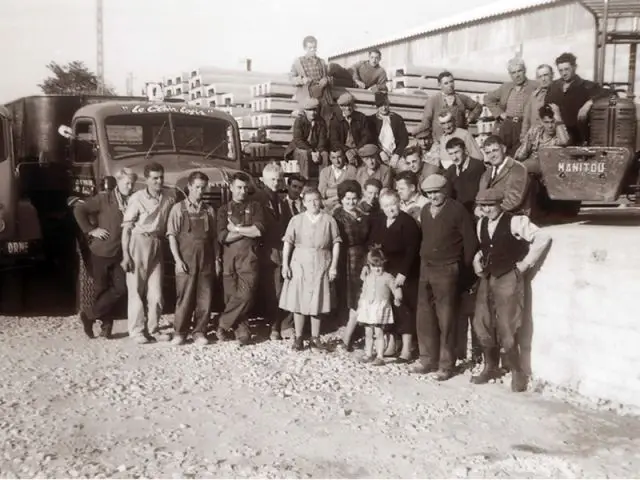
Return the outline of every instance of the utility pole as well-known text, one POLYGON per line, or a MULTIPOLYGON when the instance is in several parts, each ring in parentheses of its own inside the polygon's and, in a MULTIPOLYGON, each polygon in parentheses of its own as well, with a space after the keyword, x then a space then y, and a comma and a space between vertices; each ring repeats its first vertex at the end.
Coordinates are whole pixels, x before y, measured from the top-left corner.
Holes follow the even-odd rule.
POLYGON ((101 95, 104 93, 104 86, 105 82, 104 75, 104 61, 103 38, 103 0, 96 0, 96 31, 97 39, 96 37, 97 45, 97 70, 98 90, 98 94, 101 95))

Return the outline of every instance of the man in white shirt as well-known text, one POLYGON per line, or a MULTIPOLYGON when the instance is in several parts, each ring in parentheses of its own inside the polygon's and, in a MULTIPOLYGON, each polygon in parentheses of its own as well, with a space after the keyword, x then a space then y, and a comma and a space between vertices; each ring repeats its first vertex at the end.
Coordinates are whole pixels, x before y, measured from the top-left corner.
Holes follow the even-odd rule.
POLYGON ((526 272, 536 264, 551 242, 550 237, 523 215, 515 215, 504 211, 501 205, 504 200, 503 192, 495 189, 487 189, 479 192, 475 200, 482 211, 482 217, 477 225, 477 233, 481 246, 474 258, 473 267, 480 280, 477 295, 476 310, 473 322, 474 330, 483 349, 484 369, 480 374, 472 377, 471 382, 475 384, 484 384, 499 376, 498 362, 500 348, 504 349, 507 362, 512 373, 511 389, 515 392, 526 391, 528 380, 520 362, 520 350, 516 337, 524 318, 525 292, 526 272))
POLYGON ((432 147, 439 156, 442 167, 446 170, 453 164, 453 160, 447 151, 446 146, 447 142, 453 138, 459 138, 464 141, 468 155, 474 158, 482 159, 483 155, 477 143, 469 131, 465 129, 457 127, 452 113, 448 110, 443 110, 438 116, 438 121, 442 129, 442 133, 438 141, 432 147))

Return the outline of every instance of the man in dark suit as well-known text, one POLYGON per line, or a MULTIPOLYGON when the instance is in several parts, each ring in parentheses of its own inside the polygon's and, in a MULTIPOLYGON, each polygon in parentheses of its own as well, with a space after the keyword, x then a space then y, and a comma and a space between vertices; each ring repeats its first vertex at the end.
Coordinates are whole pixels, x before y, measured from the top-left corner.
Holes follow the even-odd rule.
POLYGON ((354 109, 355 98, 347 92, 340 95, 337 101, 342 114, 341 116, 335 115, 331 120, 329 128, 329 141, 332 152, 336 149, 341 149, 345 152, 348 162, 357 167, 361 164, 358 154, 358 149, 373 141, 368 127, 366 115, 354 109))
POLYGON ((292 174, 287 179, 287 193, 285 197, 281 199, 281 212, 284 225, 286 227, 293 216, 304 211, 304 206, 300 196, 303 189, 307 182, 306 178, 298 174, 292 174))
POLYGON ((454 198, 464 205, 467 210, 473 215, 475 204, 475 199, 478 192, 481 177, 485 171, 485 166, 482 160, 470 157, 464 141, 459 138, 455 137, 448 140, 445 147, 453 163, 446 171, 445 175, 452 189, 451 193, 454 198))
POLYGON ((373 115, 369 116, 369 128, 374 141, 380 148, 380 156, 383 163, 393 169, 397 169, 401 156, 407 147, 409 140, 409 135, 403 118, 398 114, 390 111, 389 102, 387 94, 383 92, 376 92, 374 96, 375 105, 377 109, 377 113, 373 115))
POLYGON ((300 115, 295 119, 293 129, 293 138, 291 142, 287 147, 283 158, 297 160, 300 168, 300 173, 308 178, 317 178, 321 168, 329 164, 328 143, 327 127, 325 122, 318 113, 319 103, 317 99, 312 98, 307 100, 304 105, 304 113, 300 115))
POLYGON ((486 162, 489 166, 480 179, 479 192, 491 188, 502 193, 503 197, 501 204, 501 210, 515 214, 528 214, 530 208, 528 200, 529 176, 526 167, 521 163, 506 155, 507 148, 503 140, 499 136, 491 135, 484 141, 483 148, 486 162))

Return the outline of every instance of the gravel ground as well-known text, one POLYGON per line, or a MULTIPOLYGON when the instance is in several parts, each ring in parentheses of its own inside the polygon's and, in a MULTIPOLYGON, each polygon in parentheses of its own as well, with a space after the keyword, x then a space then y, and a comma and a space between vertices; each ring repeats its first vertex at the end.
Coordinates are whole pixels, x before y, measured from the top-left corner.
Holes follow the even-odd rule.
MULTIPOLYGON (((359 353, 293 353, 286 342, 264 342, 241 350, 233 342, 208 346, 133 345, 128 339, 87 341, 74 317, 0 318, 0 477, 139 478, 253 477, 274 478, 323 477, 456 477, 529 477, 634 477, 640 472, 640 419, 573 406, 552 396, 533 393, 511 394, 507 384, 471 386, 468 372, 442 384, 408 373, 407 366, 372 367, 358 363, 359 353)), ((125 322, 116 322, 116 332, 124 332, 125 322)))

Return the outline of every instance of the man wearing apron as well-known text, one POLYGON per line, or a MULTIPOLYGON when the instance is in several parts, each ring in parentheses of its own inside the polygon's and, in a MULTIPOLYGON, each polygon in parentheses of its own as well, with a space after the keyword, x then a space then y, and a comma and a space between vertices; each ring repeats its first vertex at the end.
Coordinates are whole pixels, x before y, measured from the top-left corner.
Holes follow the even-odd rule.
POLYGON ((202 194, 208 189, 209 179, 204 173, 197 171, 190 174, 188 180, 188 197, 172 207, 167 226, 167 233, 176 271, 176 305, 174 323, 175 334, 171 344, 178 346, 183 345, 191 329, 193 322, 192 339, 196 345, 207 345, 209 342, 206 335, 212 309, 212 289, 217 256, 216 221, 213 208, 202 203, 202 194))
POLYGON ((217 336, 220 341, 230 340, 234 336, 241 346, 248 345, 250 341, 250 332, 248 327, 247 316, 253 305, 256 296, 259 267, 258 251, 264 230, 264 216, 261 204, 247 199, 251 180, 246 173, 238 172, 230 177, 231 201, 220 208, 217 215, 217 237, 222 249, 223 286, 225 299, 225 309, 219 318, 217 336))
POLYGON ((122 247, 123 251, 122 267, 127 274, 128 302, 128 325, 129 335, 136 343, 145 344, 158 340, 165 341, 170 340, 170 336, 161 332, 160 322, 163 306, 162 281, 163 277, 163 263, 162 240, 165 235, 167 221, 170 210, 175 203, 175 197, 168 189, 164 189, 164 168, 155 161, 144 166, 144 175, 147 187, 132 194, 123 217, 122 247))

